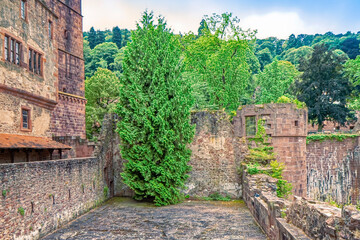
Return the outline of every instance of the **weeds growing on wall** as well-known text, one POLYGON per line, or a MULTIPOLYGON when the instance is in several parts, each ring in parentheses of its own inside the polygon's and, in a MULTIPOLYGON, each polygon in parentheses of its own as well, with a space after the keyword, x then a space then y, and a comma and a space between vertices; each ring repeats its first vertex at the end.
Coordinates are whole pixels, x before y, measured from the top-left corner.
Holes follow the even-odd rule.
POLYGON ((308 135, 307 138, 307 144, 311 142, 319 141, 321 142, 327 140, 332 140, 343 141, 348 138, 355 138, 359 136, 360 136, 359 134, 314 134, 312 135, 308 135))
POLYGON ((275 154, 273 151, 273 147, 271 147, 269 142, 270 138, 267 136, 265 126, 265 119, 259 119, 257 123, 257 130, 256 134, 254 138, 248 138, 248 144, 249 152, 245 158, 248 163, 247 166, 247 172, 251 175, 257 174, 261 173, 266 174, 274 178, 278 179, 277 184, 277 188, 276 192, 278 197, 288 197, 291 193, 292 185, 285 180, 282 179, 282 173, 285 168, 284 163, 280 163, 276 161, 275 154), (265 169, 266 170, 261 169, 261 165, 265 167, 270 167, 265 169))
POLYGON ((265 126, 264 128, 265 120, 263 119, 259 119, 257 123, 257 131, 254 137, 248 139, 248 145, 249 151, 245 159, 247 162, 264 164, 268 164, 271 160, 275 160, 275 155, 273 151, 273 147, 269 146, 270 145, 269 140, 270 138, 267 136, 265 126))

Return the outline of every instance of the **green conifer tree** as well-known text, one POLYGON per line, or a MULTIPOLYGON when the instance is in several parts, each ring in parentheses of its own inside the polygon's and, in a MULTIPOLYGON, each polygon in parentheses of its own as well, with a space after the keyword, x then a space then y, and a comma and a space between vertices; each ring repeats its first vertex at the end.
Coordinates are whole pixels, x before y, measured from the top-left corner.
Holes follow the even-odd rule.
POLYGON ((119 27, 117 26, 113 28, 113 34, 112 41, 116 44, 119 49, 122 47, 122 33, 119 27))
POLYGON ((120 135, 122 157, 128 161, 125 165, 125 170, 121 175, 124 181, 135 193, 135 200, 152 199, 157 206, 177 203, 182 198, 179 189, 184 187, 184 183, 191 168, 187 164, 190 159, 191 151, 188 147, 192 140, 194 133, 194 129, 190 122, 190 109, 193 103, 190 86, 181 76, 182 69, 181 58, 181 52, 178 40, 167 27, 163 18, 159 18, 156 25, 153 19, 153 13, 145 12, 136 30, 132 32, 132 39, 125 51, 123 66, 124 70, 120 90, 120 100, 116 110, 121 119, 117 130, 120 135))
POLYGON ((94 31, 94 27, 91 27, 88 37, 89 45, 92 50, 97 44, 97 35, 95 29, 94 31))

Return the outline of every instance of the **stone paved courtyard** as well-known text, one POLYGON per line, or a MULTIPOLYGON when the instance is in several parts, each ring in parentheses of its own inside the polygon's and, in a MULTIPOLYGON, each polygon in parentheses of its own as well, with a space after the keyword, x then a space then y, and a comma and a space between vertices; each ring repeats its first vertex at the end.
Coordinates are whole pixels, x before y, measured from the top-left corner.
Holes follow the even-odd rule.
POLYGON ((125 198, 113 198, 105 204, 77 219, 68 225, 54 233, 43 238, 47 240, 60 239, 62 240, 69 239, 187 239, 242 239, 251 240, 266 239, 266 237, 255 223, 253 218, 245 205, 242 201, 220 202, 200 201, 187 201, 177 205, 162 207, 154 207, 148 203, 138 203, 133 200, 125 198))

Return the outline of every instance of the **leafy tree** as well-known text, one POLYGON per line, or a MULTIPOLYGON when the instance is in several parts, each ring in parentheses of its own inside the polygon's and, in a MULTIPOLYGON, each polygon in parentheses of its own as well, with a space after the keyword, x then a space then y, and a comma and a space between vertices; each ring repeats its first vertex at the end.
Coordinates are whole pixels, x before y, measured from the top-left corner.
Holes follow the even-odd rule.
POLYGON ((85 65, 91 61, 91 50, 89 44, 90 43, 86 40, 83 40, 83 54, 85 62, 85 65))
POLYGON ((187 71, 195 75, 197 80, 206 82, 208 92, 205 94, 211 97, 207 106, 216 106, 216 108, 224 108, 229 111, 237 109, 240 102, 240 98, 248 84, 250 75, 249 66, 247 62, 247 52, 250 47, 248 40, 254 37, 255 33, 249 30, 244 32, 238 25, 239 21, 236 17, 232 17, 232 14, 225 13, 221 15, 205 16, 205 20, 208 28, 202 31, 203 35, 198 38, 191 33, 184 37, 183 42, 186 67, 187 71))
POLYGON ((354 118, 354 114, 346 107, 346 103, 352 91, 352 87, 348 79, 343 76, 341 60, 324 44, 315 45, 311 58, 300 63, 300 71, 304 71, 301 77, 301 81, 297 81, 296 85, 298 96, 298 100, 305 102, 308 107, 309 120, 318 125, 318 129, 322 130, 325 121, 335 121, 344 126, 348 118, 354 118))
POLYGON ((349 109, 350 108, 356 110, 360 110, 360 100, 359 96, 360 90, 360 56, 357 56, 356 59, 352 60, 348 60, 344 65, 345 75, 350 81, 354 87, 354 90, 348 102, 349 109))
POLYGON ((302 58, 309 58, 311 55, 313 51, 313 48, 308 46, 303 46, 296 49, 294 48, 292 48, 283 53, 283 55, 282 59, 290 62, 297 67, 298 67, 302 58))
POLYGON ((91 27, 90 31, 88 35, 88 40, 90 48, 93 49, 97 44, 97 35, 95 29, 94 31, 94 27, 91 27))
POLYGON ((260 73, 257 78, 257 82, 259 87, 259 92, 257 95, 257 103, 262 103, 260 104, 275 102, 279 99, 278 98, 284 95, 299 74, 294 65, 287 61, 279 61, 275 60, 275 61, 265 67, 263 72, 260 73))
POLYGON ((353 83, 355 85, 360 85, 360 56, 357 56, 356 59, 347 61, 344 66, 345 68, 345 73, 346 77, 348 77, 352 84, 353 83))
POLYGON ((119 49, 117 47, 115 43, 110 42, 106 42, 96 46, 91 52, 91 62, 88 63, 85 67, 85 73, 86 77, 91 77, 97 69, 99 67, 106 68, 112 71, 114 70, 113 68, 113 64, 117 53, 118 53, 119 49))
POLYGON ((269 49, 267 48, 265 48, 261 50, 257 52, 256 51, 256 56, 257 56, 261 66, 261 70, 263 70, 265 65, 267 65, 271 63, 273 58, 271 53, 269 49))
POLYGON ((112 41, 116 44, 119 49, 122 47, 122 33, 119 27, 117 26, 113 28, 113 36, 112 41))
POLYGON ((116 102, 119 97, 119 92, 120 82, 116 75, 109 70, 101 68, 98 69, 91 78, 86 79, 85 84, 85 96, 87 100, 86 111, 86 132, 89 139, 94 139, 99 132, 100 128, 101 128, 103 119, 106 113, 114 112, 116 106, 116 102))
POLYGON ((123 78, 121 79, 120 100, 116 111, 122 119, 118 125, 118 130, 121 140, 121 149, 122 157, 128 161, 125 165, 125 170, 121 175, 124 181, 135 193, 135 199, 139 200, 148 198, 153 200, 157 206, 177 203, 182 198, 179 189, 183 187, 191 166, 186 165, 190 159, 191 151, 188 147, 192 140, 194 133, 194 129, 190 122, 190 111, 193 101, 191 96, 190 85, 181 76, 182 69, 181 58, 181 51, 178 39, 168 29, 163 18, 159 18, 156 25, 153 19, 153 13, 145 12, 136 30, 132 32, 132 40, 125 49, 123 78))
POLYGON ((355 59, 360 53, 359 48, 360 40, 357 40, 356 37, 352 37, 354 38, 348 38, 343 41, 340 45, 341 47, 340 49, 346 53, 349 57, 351 59, 355 59))

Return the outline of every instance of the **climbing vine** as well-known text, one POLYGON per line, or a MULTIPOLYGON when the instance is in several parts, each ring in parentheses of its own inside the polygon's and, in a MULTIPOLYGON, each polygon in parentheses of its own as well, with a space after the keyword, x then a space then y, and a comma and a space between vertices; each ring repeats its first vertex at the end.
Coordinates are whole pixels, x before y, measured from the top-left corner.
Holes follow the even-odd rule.
POLYGON ((252 138, 248 138, 248 147, 249 151, 245 158, 248 163, 247 166, 247 172, 251 175, 257 174, 261 173, 266 174, 274 178, 278 179, 276 192, 278 197, 288 197, 291 193, 292 185, 285 180, 282 179, 282 173, 285 168, 284 163, 280 163, 276 161, 275 153, 270 145, 270 137, 266 134, 265 123, 265 119, 259 119, 257 123, 257 130, 255 136, 252 138), (267 168, 262 168, 262 166, 267 168))

